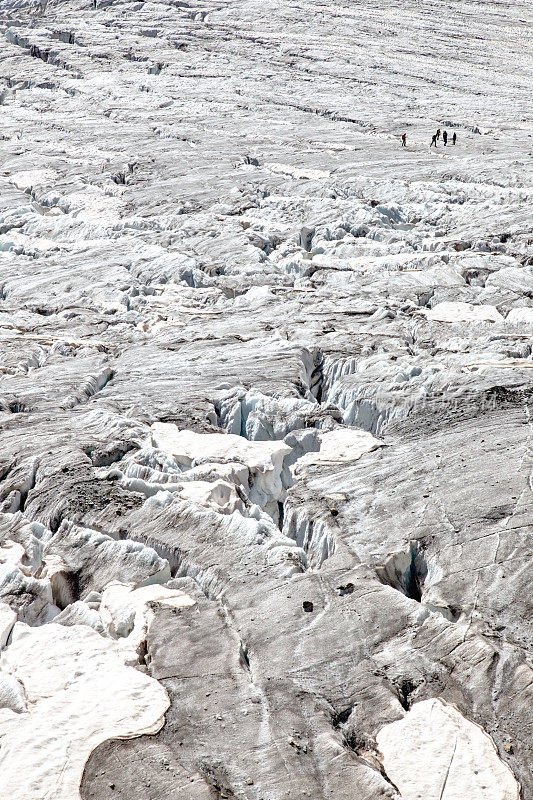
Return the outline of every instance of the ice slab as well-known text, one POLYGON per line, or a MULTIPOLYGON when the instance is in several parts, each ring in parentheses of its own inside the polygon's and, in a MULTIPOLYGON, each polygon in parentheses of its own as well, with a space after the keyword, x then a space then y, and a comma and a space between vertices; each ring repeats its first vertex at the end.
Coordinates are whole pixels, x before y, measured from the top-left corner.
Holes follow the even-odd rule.
POLYGON ((280 441, 250 441, 233 434, 198 434, 189 430, 181 430, 173 423, 155 423, 151 430, 152 443, 154 447, 170 453, 178 463, 187 468, 194 467, 200 464, 218 461, 224 463, 239 462, 247 466, 251 474, 253 486, 244 487, 249 494, 251 502, 256 502, 263 507, 269 502, 276 501, 282 496, 283 488, 280 477, 283 464, 283 458, 291 451, 291 447, 280 441))
POLYGON ((16 713, 11 709, 0 709, 2 796, 15 800, 43 800, 46 796, 58 800, 73 800, 79 797, 79 787, 85 763, 91 752, 102 742, 110 738, 124 738, 157 732, 162 726, 169 701, 165 690, 158 682, 126 664, 126 653, 116 641, 104 638, 87 626, 66 627, 54 624, 32 629, 18 622, 13 632, 13 643, 3 652, 0 662, 0 675, 19 682, 28 701, 28 713, 16 713))
POLYGON ((165 586, 151 585, 133 590, 131 586, 117 582, 110 584, 103 593, 100 610, 102 621, 109 633, 115 637, 129 637, 130 647, 137 648, 144 637, 153 613, 148 607, 148 603, 155 602, 175 608, 185 608, 195 605, 195 600, 181 590, 171 589, 165 586))
POLYGON ((302 477, 307 467, 324 465, 348 463, 356 461, 364 454, 383 446, 383 442, 377 439, 369 432, 357 429, 340 428, 340 429, 320 434, 320 451, 307 453, 298 460, 292 469, 293 475, 297 477, 302 477))
POLYGON ((533 323, 533 308, 527 307, 517 308, 511 309, 506 318, 506 322, 514 324, 524 323, 529 325, 533 323))
POLYGON ((424 312, 429 320, 435 321, 452 323, 467 322, 502 322, 503 318, 494 305, 472 305, 468 303, 445 301, 424 312))
POLYGON ((499 758, 493 741, 479 726, 464 718, 456 708, 437 698, 414 704, 404 718, 383 727, 376 737, 382 755, 385 772, 398 789, 403 800, 510 800, 519 800, 519 786, 510 770, 499 758))

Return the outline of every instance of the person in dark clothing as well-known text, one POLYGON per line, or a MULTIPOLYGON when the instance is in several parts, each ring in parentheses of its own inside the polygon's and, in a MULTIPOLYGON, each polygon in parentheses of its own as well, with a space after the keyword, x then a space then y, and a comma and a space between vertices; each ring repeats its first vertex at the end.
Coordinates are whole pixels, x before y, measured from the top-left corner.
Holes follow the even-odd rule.
POLYGON ((438 140, 440 139, 441 131, 440 129, 437 129, 436 135, 436 139, 438 140))
POLYGON ((433 134, 431 142, 430 147, 433 146, 437 147, 437 134, 433 134))
POLYGON ((447 141, 448 135, 446 130, 445 130, 442 135, 444 146, 448 145, 447 144, 447 141))
POLYGON ((454 145, 456 144, 457 136, 457 135, 454 131, 452 139, 452 144, 454 145))
POLYGON ((403 148, 404 147, 406 147, 406 134, 404 133, 401 138, 403 148))

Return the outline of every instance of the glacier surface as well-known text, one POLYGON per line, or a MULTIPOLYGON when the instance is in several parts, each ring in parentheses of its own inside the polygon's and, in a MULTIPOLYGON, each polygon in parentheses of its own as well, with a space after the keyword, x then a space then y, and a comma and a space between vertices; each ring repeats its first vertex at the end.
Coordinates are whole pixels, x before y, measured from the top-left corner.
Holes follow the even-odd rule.
POLYGON ((379 800, 533 800, 532 507, 533 304, 531 3, 520 0, 259 1, 251 0, 0 0, 0 797, 12 800, 379 800), (428 147, 437 127, 448 132, 448 142, 428 147))

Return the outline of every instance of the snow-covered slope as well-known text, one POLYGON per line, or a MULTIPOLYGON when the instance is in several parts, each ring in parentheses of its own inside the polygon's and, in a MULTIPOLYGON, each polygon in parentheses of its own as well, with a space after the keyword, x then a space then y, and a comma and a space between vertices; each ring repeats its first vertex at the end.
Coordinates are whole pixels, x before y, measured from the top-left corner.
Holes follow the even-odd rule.
POLYGON ((334 800, 417 799, 532 800, 531 445, 533 309, 531 5, 527 2, 336 1, 170 0, 163 2, 0 0, 0 776, 8 800, 209 800, 334 800), (448 131, 448 144, 428 147, 436 128, 448 131))

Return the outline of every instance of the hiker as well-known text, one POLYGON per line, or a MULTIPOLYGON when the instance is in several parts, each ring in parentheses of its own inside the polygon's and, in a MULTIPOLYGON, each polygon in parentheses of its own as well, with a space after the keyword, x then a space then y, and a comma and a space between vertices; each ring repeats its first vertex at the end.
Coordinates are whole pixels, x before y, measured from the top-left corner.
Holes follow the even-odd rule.
POLYGON ((433 146, 437 147, 437 134, 433 134, 431 142, 430 147, 433 146))
POLYGON ((436 139, 438 140, 440 139, 441 131, 440 129, 437 129, 436 135, 436 139))
POLYGON ((453 134, 452 140, 452 144, 454 145, 456 144, 457 136, 455 132, 453 134))
POLYGON ((406 147, 406 134, 404 133, 401 138, 402 142, 402 147, 406 147))
POLYGON ((447 144, 447 141, 448 135, 446 130, 445 130, 442 135, 444 146, 448 145, 447 144))

